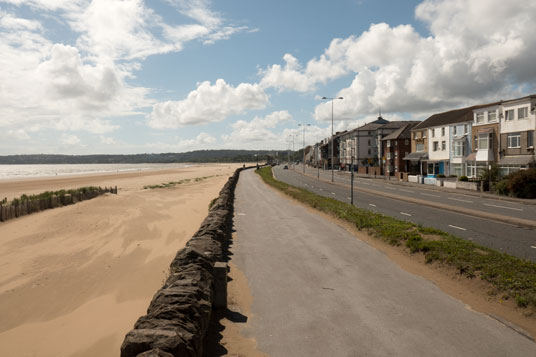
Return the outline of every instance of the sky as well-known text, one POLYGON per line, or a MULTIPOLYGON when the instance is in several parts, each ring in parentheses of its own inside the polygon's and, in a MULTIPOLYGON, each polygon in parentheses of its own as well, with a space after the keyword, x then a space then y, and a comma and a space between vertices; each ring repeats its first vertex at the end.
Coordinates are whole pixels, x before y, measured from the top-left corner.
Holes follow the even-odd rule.
POLYGON ((374 0, 294 1, 218 0, 0 0, 0 155, 23 154, 121 154, 179 152, 209 149, 285 150, 315 143, 331 134, 333 121, 334 131, 351 129, 376 119, 380 110, 386 120, 422 120, 435 113, 466 106, 514 98, 536 93, 536 0, 374 0), (332 102, 321 97, 338 98, 332 102))

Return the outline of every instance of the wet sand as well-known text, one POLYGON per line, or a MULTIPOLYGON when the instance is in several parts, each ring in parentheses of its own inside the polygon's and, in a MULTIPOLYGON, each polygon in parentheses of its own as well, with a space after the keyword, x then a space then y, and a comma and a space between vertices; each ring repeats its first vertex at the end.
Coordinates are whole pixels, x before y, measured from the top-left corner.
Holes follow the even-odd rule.
POLYGON ((20 195, 92 185, 101 186, 118 186, 119 194, 102 196, 70 206, 45 211, 6 222, 0 223, 0 332, 0 356, 117 356, 125 333, 129 331, 138 317, 144 314, 153 295, 165 279, 169 265, 174 256, 198 228, 208 211, 208 204, 217 194, 238 164, 215 165, 199 165, 182 169, 66 177, 0 182, 0 196, 10 198, 20 195), (190 183, 178 185, 172 188, 142 189, 146 185, 155 185, 186 178, 192 179, 190 183), (212 176, 197 182, 193 179, 212 176))

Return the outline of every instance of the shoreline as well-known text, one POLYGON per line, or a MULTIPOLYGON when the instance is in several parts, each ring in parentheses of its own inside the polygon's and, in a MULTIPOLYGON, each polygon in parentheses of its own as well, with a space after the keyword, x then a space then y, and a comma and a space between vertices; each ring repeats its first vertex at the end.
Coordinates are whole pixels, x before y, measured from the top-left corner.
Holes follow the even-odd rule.
POLYGON ((106 195, 72 205, 45 211, 0 223, 0 316, 0 354, 12 356, 38 355, 42 356, 73 355, 79 356, 118 355, 121 342, 138 317, 144 314, 150 300, 165 278, 172 259, 197 230, 207 215, 209 202, 217 196, 227 179, 240 164, 205 164, 178 169, 46 178, 10 182, 0 181, 0 192, 9 192, 18 194, 89 185, 118 185, 119 195, 106 195), (188 183, 162 189, 143 189, 144 185, 159 184, 180 179, 191 179, 188 183))

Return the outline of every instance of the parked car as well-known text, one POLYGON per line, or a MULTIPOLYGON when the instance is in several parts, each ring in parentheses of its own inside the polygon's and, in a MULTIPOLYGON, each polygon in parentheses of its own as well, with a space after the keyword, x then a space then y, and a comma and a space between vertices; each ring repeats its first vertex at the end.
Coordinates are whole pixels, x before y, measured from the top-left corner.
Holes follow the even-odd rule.
POLYGON ((283 168, 283 169, 288 170, 288 165, 285 165, 283 168))

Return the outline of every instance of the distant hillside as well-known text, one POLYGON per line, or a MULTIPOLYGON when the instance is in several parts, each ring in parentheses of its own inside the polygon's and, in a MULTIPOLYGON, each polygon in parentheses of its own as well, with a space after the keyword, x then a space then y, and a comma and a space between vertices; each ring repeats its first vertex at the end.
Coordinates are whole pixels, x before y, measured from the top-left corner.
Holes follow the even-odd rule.
MULTIPOLYGON (((183 163, 187 162, 200 163, 229 162, 253 162, 257 160, 256 155, 258 155, 259 161, 265 161, 277 157, 278 151, 229 150, 200 150, 191 152, 179 153, 144 154, 124 155, 49 155, 45 154, 27 155, 16 155, 0 156, 0 164, 91 164, 124 163, 132 164, 143 163, 183 163)), ((283 158, 286 152, 282 151, 278 155, 283 158)))

